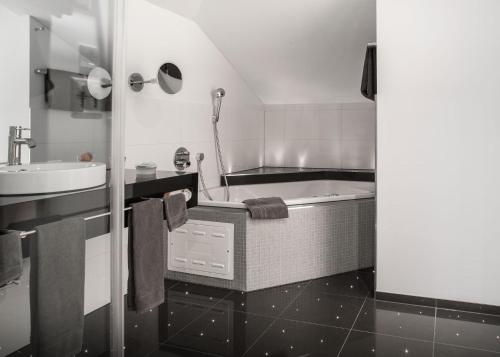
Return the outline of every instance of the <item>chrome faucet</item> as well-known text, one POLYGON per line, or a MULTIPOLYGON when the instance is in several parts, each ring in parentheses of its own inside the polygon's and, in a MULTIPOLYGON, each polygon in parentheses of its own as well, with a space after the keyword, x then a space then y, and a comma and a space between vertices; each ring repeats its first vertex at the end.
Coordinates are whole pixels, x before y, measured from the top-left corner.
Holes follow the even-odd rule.
POLYGON ((8 157, 8 165, 21 165, 21 145, 27 145, 31 149, 36 147, 36 143, 33 139, 29 138, 22 138, 22 132, 31 129, 27 128, 23 128, 19 126, 9 126, 8 157))

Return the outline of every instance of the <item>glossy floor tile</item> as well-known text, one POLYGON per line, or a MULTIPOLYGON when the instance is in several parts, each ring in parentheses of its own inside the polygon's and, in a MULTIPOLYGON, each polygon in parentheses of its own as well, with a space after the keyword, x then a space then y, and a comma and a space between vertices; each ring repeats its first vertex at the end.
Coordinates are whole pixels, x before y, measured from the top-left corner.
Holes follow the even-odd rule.
POLYGON ((188 301, 177 300, 168 300, 159 308, 160 312, 159 317, 163 331, 163 337, 168 338, 174 335, 180 331, 193 321, 209 311, 208 307, 192 303, 188 301))
POLYGON ((313 280, 307 289, 313 292, 320 292, 359 297, 366 297, 373 289, 373 273, 372 268, 368 270, 365 270, 345 273, 313 280))
POLYGON ((304 283, 299 283, 281 286, 274 288, 266 289, 248 293, 236 291, 232 292, 219 303, 225 306, 232 306, 233 309, 238 311, 247 312, 269 316, 279 316, 284 310, 307 286, 308 282, 302 282, 304 283))
POLYGON ((459 347, 445 345, 439 344, 435 344, 434 351, 434 357, 497 357, 500 355, 497 353, 484 351, 459 347))
POLYGON ((326 325, 330 326, 346 328, 350 329, 354 322, 364 302, 364 298, 351 297, 343 295, 336 295, 317 292, 306 291, 297 298, 285 311, 282 316, 283 318, 326 325))
POLYGON ((217 302, 226 296, 231 292, 230 290, 196 284, 180 282, 177 284, 175 284, 168 289, 166 293, 166 298, 171 299, 184 299, 189 301, 200 305, 211 306, 215 305, 217 302))
MULTIPOLYGON (((365 270, 253 292, 245 293, 174 281, 165 281, 166 301, 158 307, 141 314, 125 310, 125 357, 134 357, 283 356, 325 356, 359 357, 370 356, 397 357, 401 356, 434 357, 487 357, 500 356, 500 316, 455 311, 384 301, 377 301, 371 298, 369 289, 373 284, 373 271, 365 270)), ((109 305, 88 314, 85 318, 84 345, 78 357, 105 357, 109 355, 109 305)), ((32 355, 29 345, 10 356, 23 357, 32 355)))
POLYGON ((158 350, 146 356, 147 357, 209 357, 214 355, 188 349, 179 348, 172 346, 162 345, 158 350))
POLYGON ((434 328, 435 308, 425 307, 367 299, 354 325, 354 329, 364 331, 397 336, 411 338, 433 341, 434 333, 434 328))
POLYGON ((356 331, 351 331, 347 340, 340 353, 340 357, 362 357, 366 356, 381 357, 432 357, 433 353, 433 343, 424 341, 413 340, 390 336, 356 331))
POLYGON ((278 319, 274 323, 245 355, 245 357, 264 356, 333 356, 337 355, 347 335, 348 330, 300 322, 278 319))
POLYGON ((265 329, 269 327, 274 320, 273 318, 254 315, 233 310, 231 307, 222 308, 222 304, 217 306, 201 317, 166 342, 167 346, 186 348, 196 351, 201 351, 214 354, 221 356, 241 356, 257 339, 265 329))
POLYGON ((488 315, 449 310, 445 310, 437 309, 436 332, 436 342, 444 343, 459 346, 477 348, 496 352, 500 352, 500 316, 488 315))

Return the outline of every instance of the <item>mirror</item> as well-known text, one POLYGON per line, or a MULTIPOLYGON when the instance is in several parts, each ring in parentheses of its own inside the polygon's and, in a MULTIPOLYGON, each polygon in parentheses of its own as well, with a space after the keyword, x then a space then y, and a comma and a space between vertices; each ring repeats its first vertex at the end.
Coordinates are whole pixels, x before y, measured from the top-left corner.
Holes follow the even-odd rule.
POLYGON ((4 83, 11 83, 14 87, 4 86, 0 91, 0 106, 3 111, 0 121, 0 162, 8 161, 9 126, 18 126, 32 130, 23 132, 23 138, 31 138, 38 144, 32 148, 21 144, 21 161, 26 164, 37 162, 60 161, 70 162, 90 156, 81 154, 92 153, 93 161, 108 163, 110 155, 111 131, 111 87, 105 87, 111 82, 112 54, 112 32, 108 31, 112 25, 113 1, 43 1, 36 6, 33 0, 0 1, 0 19, 4 30, 0 36, 1 48, 8 48, 12 56, 0 56, 0 66, 4 83))
POLYGON ((172 63, 165 63, 159 68, 157 78, 158 78, 158 82, 160 86, 163 91, 169 94, 175 94, 179 92, 182 88, 182 75, 181 71, 178 66, 172 63))

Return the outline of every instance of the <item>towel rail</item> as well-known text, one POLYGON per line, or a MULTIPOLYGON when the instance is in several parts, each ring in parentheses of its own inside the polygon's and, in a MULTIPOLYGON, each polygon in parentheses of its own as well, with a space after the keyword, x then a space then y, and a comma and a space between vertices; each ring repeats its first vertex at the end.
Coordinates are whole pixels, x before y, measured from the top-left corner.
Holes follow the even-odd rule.
MULTIPOLYGON (((187 202, 191 199, 192 195, 191 190, 187 189, 184 189, 176 191, 170 192, 170 194, 178 193, 182 193, 185 195, 186 201, 187 202)), ((99 214, 87 217, 84 218, 84 221, 87 221, 103 217, 110 216, 111 212, 107 212, 105 213, 99 214)), ((23 239, 30 235, 36 234, 36 230, 31 230, 29 231, 21 231, 20 234, 21 238, 23 239)), ((132 207, 126 207, 123 211, 127 211, 132 209, 132 207)), ((143 197, 143 199, 148 199, 145 197, 143 197)))
MULTIPOLYGON (((84 221, 87 221, 103 217, 109 216, 111 213, 112 212, 108 212, 100 214, 99 214, 87 217, 84 218, 84 221)), ((23 239, 27 237, 36 233, 36 230, 32 230, 28 231, 24 231, 20 232, 20 235, 23 239)), ((127 211, 132 209, 132 207, 128 207, 124 208, 124 211, 127 211)))

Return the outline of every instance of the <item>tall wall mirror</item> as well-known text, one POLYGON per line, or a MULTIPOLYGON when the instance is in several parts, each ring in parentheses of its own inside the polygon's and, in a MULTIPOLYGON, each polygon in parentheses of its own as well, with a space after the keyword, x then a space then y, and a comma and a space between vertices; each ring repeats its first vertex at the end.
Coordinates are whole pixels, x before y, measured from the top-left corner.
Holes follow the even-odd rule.
POLYGON ((0 161, 7 161, 8 132, 11 125, 29 129, 22 132, 23 137, 30 137, 37 145, 32 147, 22 146, 22 163, 34 162, 90 160, 108 163, 110 150, 111 96, 100 99, 93 97, 87 88, 87 76, 93 68, 100 67, 111 73, 111 18, 109 1, 70 1, 66 2, 52 1, 34 6, 31 1, 4 1, 0 2, 0 16, 3 30, 0 36, 7 50, 0 60, 0 65, 5 83, 9 83, 0 97, 0 104, 5 112, 0 118, 0 161))

